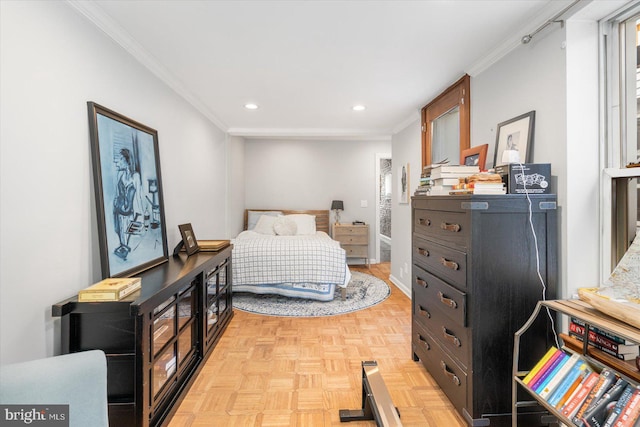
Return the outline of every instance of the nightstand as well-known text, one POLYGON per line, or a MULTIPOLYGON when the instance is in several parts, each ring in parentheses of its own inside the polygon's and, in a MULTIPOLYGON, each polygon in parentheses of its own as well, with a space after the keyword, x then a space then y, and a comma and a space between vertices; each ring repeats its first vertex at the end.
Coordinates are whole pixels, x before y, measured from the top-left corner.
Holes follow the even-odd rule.
POLYGON ((333 224, 332 229, 332 236, 334 240, 340 242, 341 246, 346 252, 346 258, 364 258, 368 268, 369 266, 369 258, 368 254, 369 240, 369 225, 333 224))

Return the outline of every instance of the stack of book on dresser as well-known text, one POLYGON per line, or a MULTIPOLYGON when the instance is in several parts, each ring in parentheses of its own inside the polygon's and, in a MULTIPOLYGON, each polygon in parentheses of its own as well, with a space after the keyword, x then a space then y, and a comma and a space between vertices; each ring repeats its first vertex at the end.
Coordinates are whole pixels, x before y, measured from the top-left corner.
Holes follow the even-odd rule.
MULTIPOLYGON (((640 355, 640 345, 622 338, 603 330, 591 326, 589 332, 589 344, 596 348, 621 360, 633 360, 640 355)), ((585 329, 585 323, 578 319, 571 317, 569 325, 569 335, 574 337, 580 341, 583 341, 585 329)))
POLYGON ((632 384, 622 378, 612 370, 605 367, 598 373, 579 353, 569 353, 552 346, 522 381, 526 386, 575 425, 589 427, 638 427, 640 420, 640 386, 632 384))
POLYGON ((141 288, 141 277, 133 277, 131 278, 107 278, 93 285, 78 292, 78 302, 94 302, 119 301, 133 293, 141 288))
POLYGON ((459 184, 461 178, 463 179, 479 172, 479 167, 475 166, 440 164, 434 164, 423 167, 420 185, 416 191, 416 195, 424 194, 435 195, 449 195, 455 186, 459 184))

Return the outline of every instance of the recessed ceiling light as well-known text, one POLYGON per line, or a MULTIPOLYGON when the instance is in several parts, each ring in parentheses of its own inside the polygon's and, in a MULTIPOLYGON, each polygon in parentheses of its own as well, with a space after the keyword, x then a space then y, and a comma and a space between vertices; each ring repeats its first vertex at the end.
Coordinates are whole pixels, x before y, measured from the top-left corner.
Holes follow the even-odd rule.
POLYGON ((363 105, 356 105, 351 108, 355 111, 362 111, 366 109, 367 108, 363 105))
POLYGON ((245 108, 251 110, 255 110, 259 108, 257 104, 252 103, 248 103, 244 105, 245 108))

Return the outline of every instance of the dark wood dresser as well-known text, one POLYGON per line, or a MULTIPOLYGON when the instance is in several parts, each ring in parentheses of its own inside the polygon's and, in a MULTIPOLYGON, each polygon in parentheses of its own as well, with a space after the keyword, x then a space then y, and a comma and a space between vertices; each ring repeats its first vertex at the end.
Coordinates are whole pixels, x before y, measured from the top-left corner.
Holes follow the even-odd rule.
POLYGON ((62 354, 94 349, 102 349, 107 355, 107 387, 110 427, 141 427, 166 425, 232 317, 232 246, 216 252, 200 252, 188 257, 182 254, 135 276, 143 278, 141 290, 117 302, 78 302, 76 296, 52 306, 52 315, 61 317, 61 332, 62 354))
MULTIPOLYGON (((556 298, 557 274, 557 213, 555 195, 531 195, 531 218, 537 239, 538 255, 535 250, 536 244, 529 220, 529 199, 524 195, 462 195, 458 196, 417 196, 412 199, 412 343, 413 359, 422 363, 470 426, 511 425, 511 395, 514 334, 526 321, 543 295, 543 287, 537 272, 537 261, 548 299, 556 298)), ((529 348, 520 350, 523 355, 531 354, 532 362, 553 343, 550 332, 542 321, 540 327, 533 328, 527 341, 529 348)), ((537 410, 533 407, 530 412, 523 413, 522 425, 540 424, 537 410)))

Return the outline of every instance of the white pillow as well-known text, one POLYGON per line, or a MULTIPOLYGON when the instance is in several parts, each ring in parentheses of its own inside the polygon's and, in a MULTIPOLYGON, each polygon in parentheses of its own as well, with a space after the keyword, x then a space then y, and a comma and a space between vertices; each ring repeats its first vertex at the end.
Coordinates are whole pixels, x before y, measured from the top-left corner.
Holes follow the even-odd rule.
POLYGON ((274 224, 278 217, 267 215, 262 215, 258 219, 253 231, 261 234, 270 235, 275 235, 276 233, 274 229, 274 224))
POLYGON ((247 226, 247 230, 253 230, 255 227, 260 217, 265 215, 270 216, 276 217, 283 214, 281 211, 254 211, 248 210, 247 226))
POLYGON ((296 235, 297 231, 297 225, 295 221, 287 216, 280 216, 275 219, 273 226, 274 231, 275 229, 275 234, 282 236, 291 236, 296 235))
POLYGON ((286 215, 286 217, 292 219, 296 223, 297 227, 297 235, 311 235, 316 234, 316 226, 315 215, 303 214, 293 214, 289 215, 286 215))

